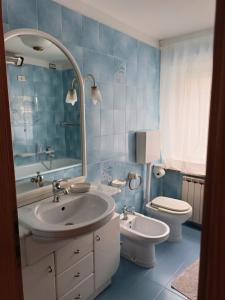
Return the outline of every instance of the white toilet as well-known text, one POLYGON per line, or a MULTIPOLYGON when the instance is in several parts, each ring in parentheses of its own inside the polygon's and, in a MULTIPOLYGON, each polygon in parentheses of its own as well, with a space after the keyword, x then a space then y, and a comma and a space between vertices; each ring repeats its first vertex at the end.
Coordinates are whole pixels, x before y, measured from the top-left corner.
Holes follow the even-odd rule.
POLYGON ((128 220, 123 220, 124 216, 125 215, 121 214, 120 223, 120 229, 122 241, 121 246, 121 255, 131 261, 138 265, 143 267, 150 268, 154 267, 156 261, 155 254, 155 245, 167 240, 170 230, 168 225, 160 221, 143 215, 138 213, 133 214, 135 215, 128 215, 128 220))
POLYGON ((182 238, 182 224, 188 220, 192 215, 192 207, 188 203, 184 201, 166 197, 161 196, 154 199, 146 205, 146 211, 148 215, 152 217, 160 220, 164 222, 169 225, 170 229, 170 235, 168 241, 180 241, 182 238))

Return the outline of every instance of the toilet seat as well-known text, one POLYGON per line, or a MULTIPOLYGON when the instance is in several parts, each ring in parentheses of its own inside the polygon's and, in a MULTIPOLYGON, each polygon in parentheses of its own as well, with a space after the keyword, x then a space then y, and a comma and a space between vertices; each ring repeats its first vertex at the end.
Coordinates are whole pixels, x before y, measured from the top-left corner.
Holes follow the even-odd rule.
POLYGON ((164 211, 168 213, 175 214, 184 214, 190 211, 191 207, 187 202, 181 200, 173 199, 175 198, 164 197, 160 196, 152 200, 151 205, 153 208, 164 211))

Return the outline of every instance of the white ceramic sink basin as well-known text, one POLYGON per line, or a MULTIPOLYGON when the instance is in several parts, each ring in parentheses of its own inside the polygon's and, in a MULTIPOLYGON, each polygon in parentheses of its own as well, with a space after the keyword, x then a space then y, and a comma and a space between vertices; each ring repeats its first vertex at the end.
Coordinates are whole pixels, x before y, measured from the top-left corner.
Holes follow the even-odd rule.
POLYGON ((82 194, 73 194, 61 196, 60 202, 56 203, 53 202, 53 197, 44 200, 36 203, 19 208, 18 211, 19 222, 26 227, 31 230, 35 238, 46 239, 65 239, 74 237, 83 234, 91 232, 99 228, 108 222, 111 218, 115 209, 115 203, 112 197, 96 191, 82 194))

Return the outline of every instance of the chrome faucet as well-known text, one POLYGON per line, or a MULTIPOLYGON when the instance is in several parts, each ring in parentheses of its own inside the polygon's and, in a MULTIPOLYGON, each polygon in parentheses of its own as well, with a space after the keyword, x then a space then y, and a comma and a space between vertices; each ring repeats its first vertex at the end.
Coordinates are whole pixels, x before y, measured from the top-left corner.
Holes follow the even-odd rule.
POLYGON ((67 180, 65 179, 61 179, 59 180, 53 180, 52 184, 53 198, 53 202, 59 202, 60 200, 60 194, 65 194, 63 195, 69 194, 69 192, 68 188, 65 188, 61 187, 61 182, 67 182, 67 180))
POLYGON ((136 215, 135 214, 135 208, 133 207, 127 207, 126 204, 123 208, 123 220, 128 220, 128 214, 136 215))
POLYGON ((43 187, 44 183, 44 178, 40 173, 38 170, 37 175, 36 177, 32 177, 30 180, 31 182, 36 183, 39 187, 43 187))

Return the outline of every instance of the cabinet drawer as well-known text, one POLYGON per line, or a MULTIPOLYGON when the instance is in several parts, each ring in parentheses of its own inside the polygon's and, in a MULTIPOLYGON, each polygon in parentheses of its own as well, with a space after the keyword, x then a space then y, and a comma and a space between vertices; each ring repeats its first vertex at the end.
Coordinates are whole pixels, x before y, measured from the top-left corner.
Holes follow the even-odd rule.
POLYGON ((90 274, 85 280, 81 281, 77 287, 73 289, 61 298, 58 300, 84 300, 89 299, 89 298, 94 292, 94 274, 90 274))
POLYGON ((93 252, 91 252, 77 263, 56 277, 57 293, 58 298, 62 297, 65 294, 70 290, 74 288, 79 283, 89 275, 94 272, 93 271, 93 252))
POLYGON ((65 246, 65 247, 61 248, 55 252, 56 272, 56 274, 59 274, 77 262, 83 257, 88 254, 88 253, 93 251, 93 234, 90 234, 83 236, 74 240, 65 246))

